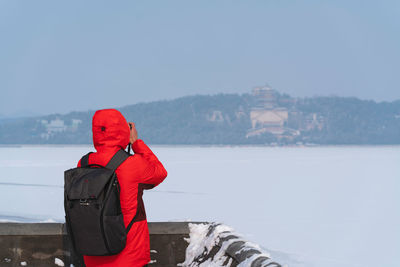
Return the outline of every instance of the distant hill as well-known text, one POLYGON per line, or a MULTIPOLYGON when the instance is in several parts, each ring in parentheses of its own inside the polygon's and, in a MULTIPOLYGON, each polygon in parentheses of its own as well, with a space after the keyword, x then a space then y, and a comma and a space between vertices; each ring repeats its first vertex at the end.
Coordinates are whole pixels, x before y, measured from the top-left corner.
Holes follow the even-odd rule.
MULTIPOLYGON (((366 101, 355 98, 331 97, 296 98, 281 94, 269 88, 260 88, 251 94, 237 94, 199 95, 179 98, 174 100, 135 104, 118 108, 128 120, 136 123, 140 138, 151 144, 234 144, 271 144, 276 145, 299 144, 400 144, 400 101, 377 103, 373 101, 366 101)), ((72 112, 64 115, 56 114, 27 118, 0 120, 0 144, 88 144, 92 143, 91 122, 94 111, 72 112)))

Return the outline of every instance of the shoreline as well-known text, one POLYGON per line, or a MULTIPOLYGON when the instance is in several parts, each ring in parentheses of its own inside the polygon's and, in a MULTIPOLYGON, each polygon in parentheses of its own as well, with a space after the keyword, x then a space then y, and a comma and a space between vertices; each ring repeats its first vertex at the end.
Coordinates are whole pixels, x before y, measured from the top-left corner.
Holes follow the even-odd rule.
MULTIPOLYGON (((242 148, 308 148, 343 147, 349 148, 350 147, 364 148, 371 147, 400 147, 400 144, 303 144, 299 145, 295 144, 289 145, 285 145, 253 144, 152 144, 146 143, 152 147, 183 148, 187 147, 200 148, 242 148)), ((0 148, 11 148, 34 147, 93 147, 93 144, 0 144, 0 148)))

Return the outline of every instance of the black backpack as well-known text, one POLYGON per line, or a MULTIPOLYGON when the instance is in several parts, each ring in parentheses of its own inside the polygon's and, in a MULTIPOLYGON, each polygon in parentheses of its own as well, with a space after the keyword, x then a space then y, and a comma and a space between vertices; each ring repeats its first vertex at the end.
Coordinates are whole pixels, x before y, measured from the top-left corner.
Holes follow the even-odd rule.
POLYGON ((66 170, 64 174, 64 205, 66 217, 67 231, 69 235, 73 246, 78 254, 96 256, 117 254, 123 250, 126 244, 127 235, 135 219, 134 217, 125 230, 123 216, 121 210, 119 192, 119 185, 115 171, 119 165, 129 157, 129 154, 123 150, 119 150, 112 158, 105 167, 96 164, 88 165, 88 158, 90 153, 86 154, 81 160, 81 167, 66 170))

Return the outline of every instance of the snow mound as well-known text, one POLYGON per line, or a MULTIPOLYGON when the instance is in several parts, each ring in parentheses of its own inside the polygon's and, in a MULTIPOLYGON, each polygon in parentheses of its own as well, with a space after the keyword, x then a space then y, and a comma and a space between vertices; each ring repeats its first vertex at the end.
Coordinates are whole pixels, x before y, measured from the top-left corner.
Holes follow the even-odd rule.
POLYGON ((55 265, 60 266, 64 266, 64 262, 60 259, 59 258, 55 258, 55 265))
POLYGON ((185 261, 178 266, 187 267, 209 267, 230 266, 247 267, 245 266, 257 267, 261 266, 278 267, 282 267, 282 265, 272 261, 269 254, 262 251, 258 245, 246 241, 236 233, 231 227, 217 223, 201 223, 199 224, 189 223, 189 238, 185 239, 189 244, 186 250, 186 254, 185 261))

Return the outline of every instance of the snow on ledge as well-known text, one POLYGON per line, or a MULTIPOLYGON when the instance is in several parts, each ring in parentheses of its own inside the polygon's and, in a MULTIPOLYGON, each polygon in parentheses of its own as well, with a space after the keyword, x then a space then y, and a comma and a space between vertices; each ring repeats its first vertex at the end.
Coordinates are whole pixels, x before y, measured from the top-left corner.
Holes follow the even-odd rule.
POLYGON ((217 223, 201 223, 199 224, 189 223, 189 238, 185 239, 189 244, 186 250, 186 254, 185 261, 177 266, 190 267, 209 267, 230 266, 234 263, 239 267, 245 267, 249 266, 254 267, 262 266, 277 267, 284 267, 276 262, 271 261, 270 256, 268 253, 262 251, 258 245, 246 241, 236 233, 231 227, 217 223))

